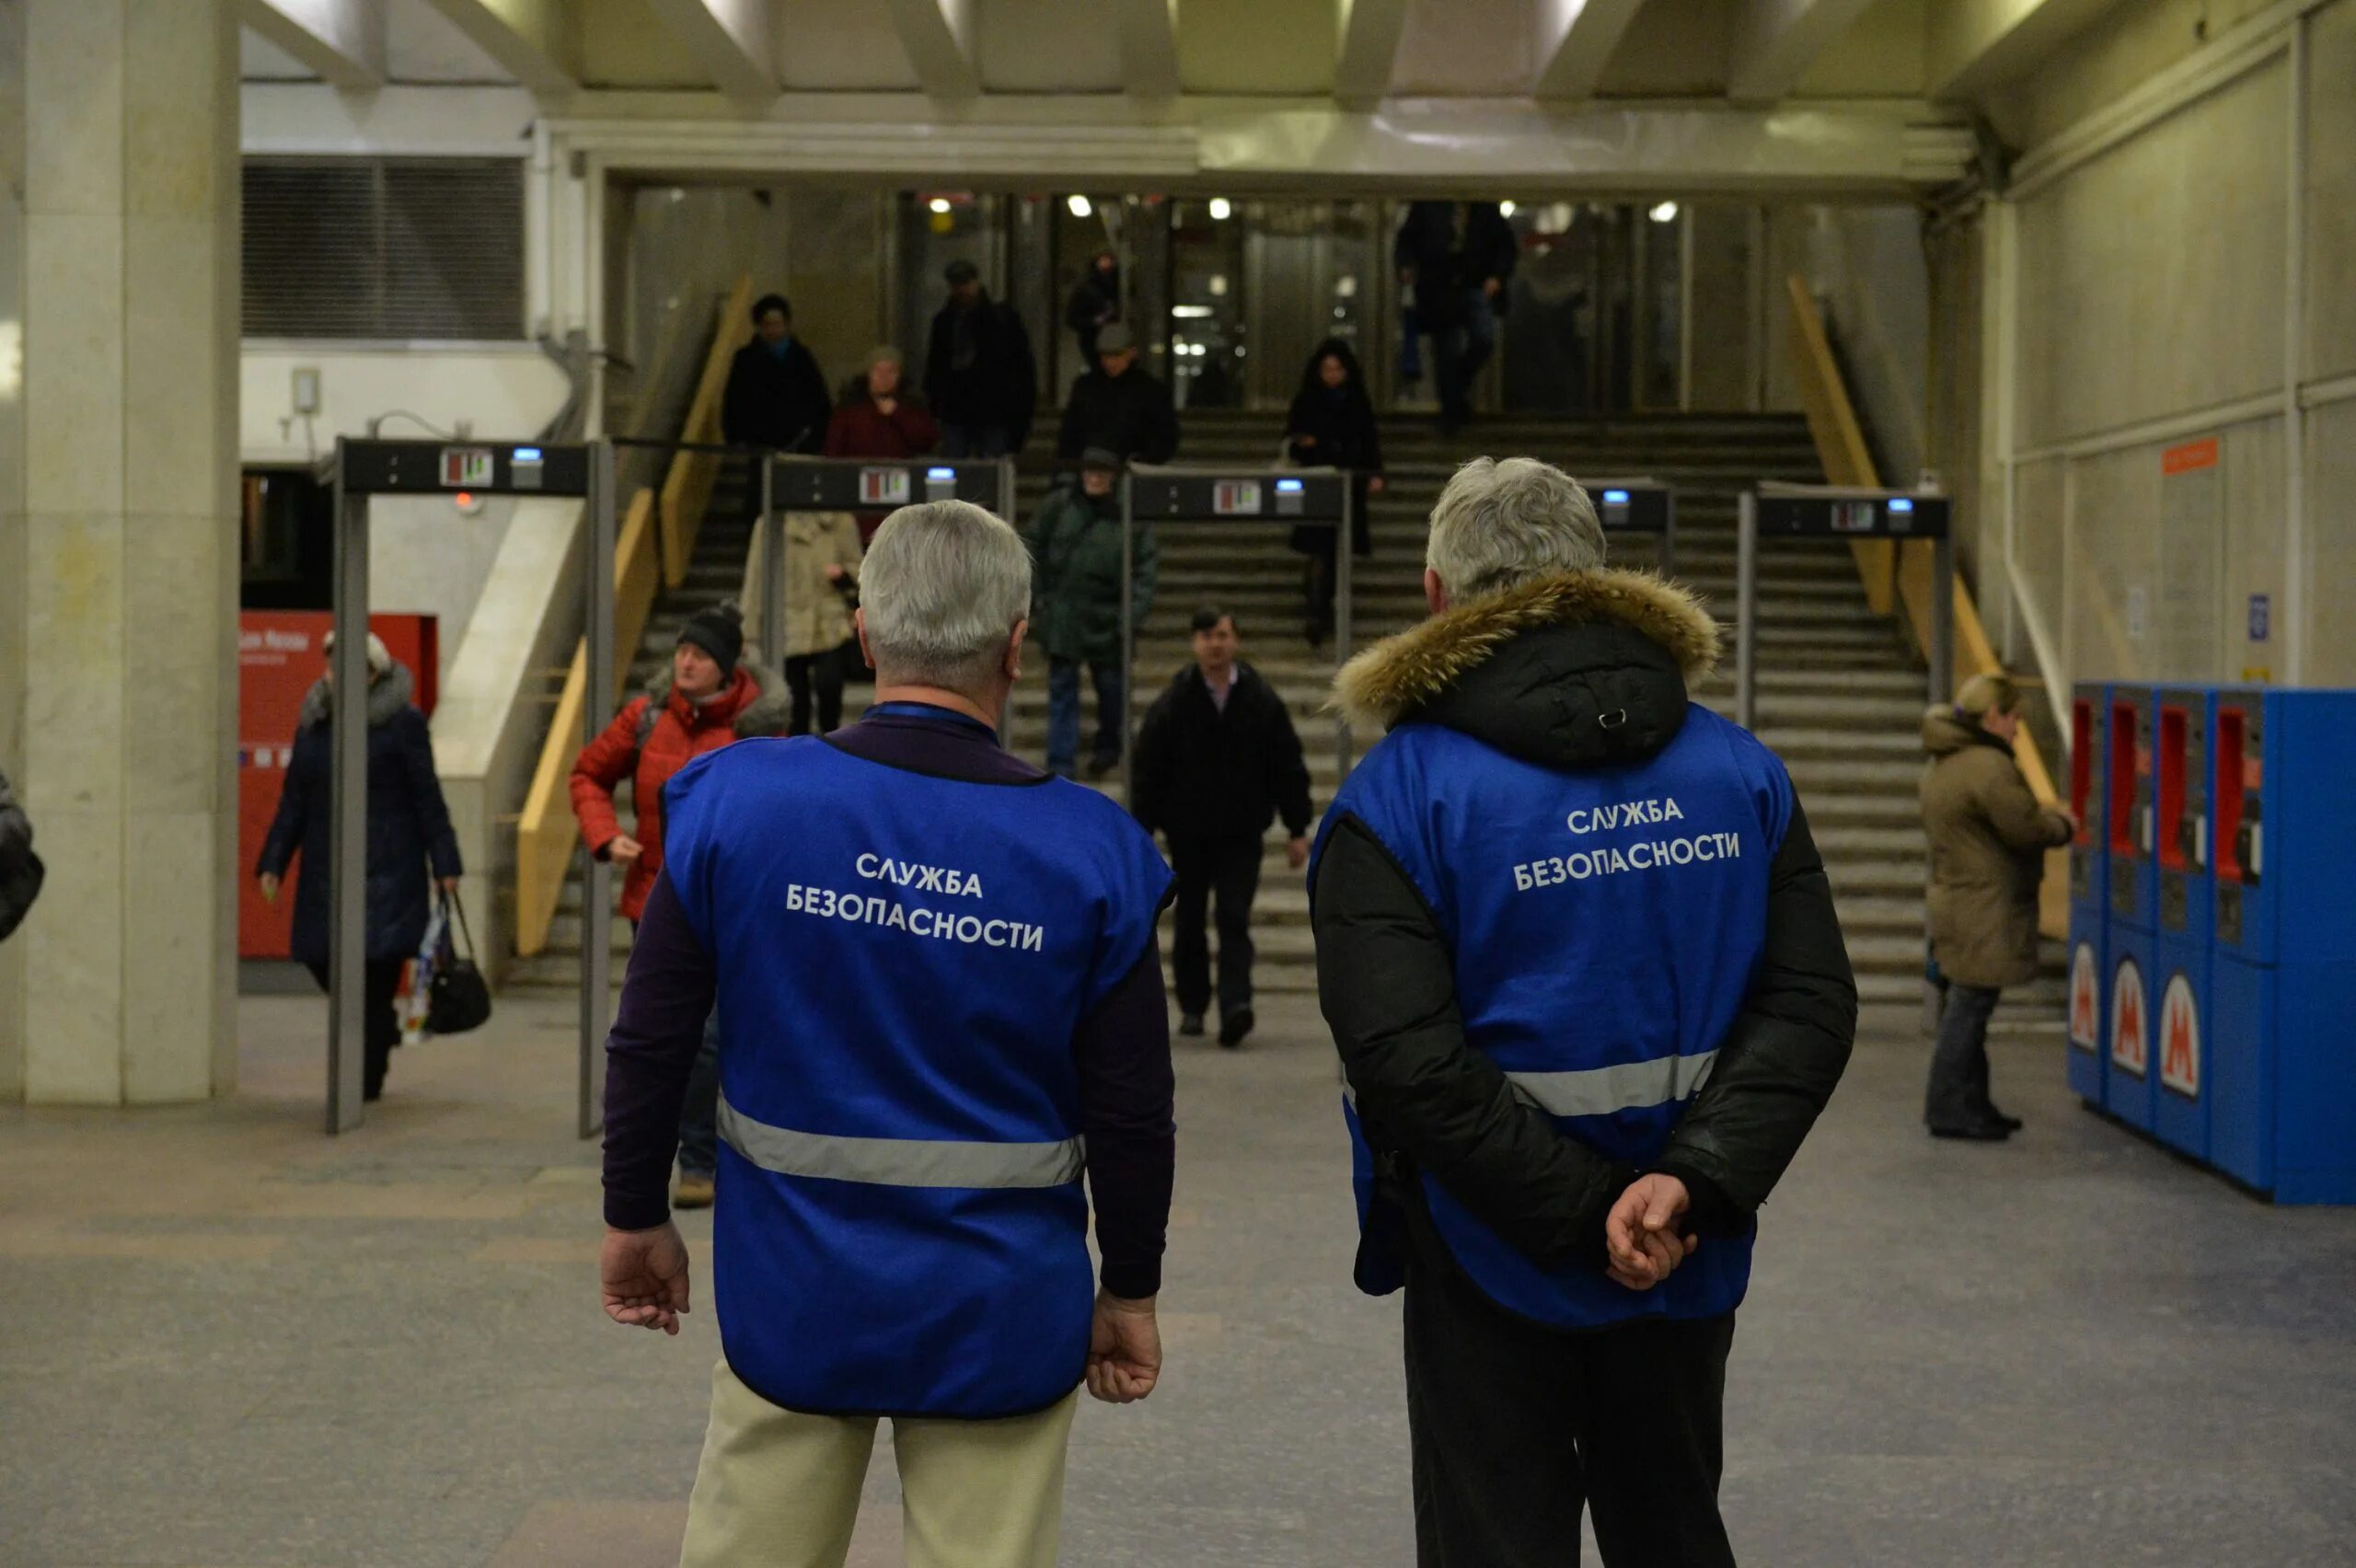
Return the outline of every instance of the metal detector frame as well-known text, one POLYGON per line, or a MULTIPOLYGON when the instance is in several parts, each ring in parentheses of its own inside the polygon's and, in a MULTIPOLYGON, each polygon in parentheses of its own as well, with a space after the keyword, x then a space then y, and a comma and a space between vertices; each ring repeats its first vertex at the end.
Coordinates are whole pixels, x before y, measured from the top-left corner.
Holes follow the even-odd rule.
POLYGON ((1761 533, 1761 507, 1795 513, 1811 503, 1870 503, 1873 508, 1871 526, 1817 525, 1805 516, 1775 530, 1776 536, 1852 540, 1876 538, 1904 542, 1929 540, 1934 544, 1931 647, 1927 651, 1929 699, 1934 703, 1952 699, 1954 560, 1951 536, 1951 499, 1939 490, 1820 486, 1763 482, 1741 494, 1738 525, 1737 721, 1748 730, 1756 726, 1757 559, 1761 533))
POLYGON ((1673 577, 1676 571, 1677 491, 1671 485, 1652 477, 1588 478, 1579 482, 1589 497, 1608 541, 1618 536, 1650 534, 1657 537, 1657 568, 1663 577, 1673 577), (1617 503, 1606 500, 1613 492, 1622 492, 1626 499, 1617 503), (1611 519, 1615 509, 1624 514, 1616 525, 1611 519), (1657 513, 1657 520, 1648 514, 1639 521, 1637 514, 1657 513))
MULTIPOLYGON (((1258 468, 1208 465, 1130 465, 1122 474, 1122 651, 1124 685, 1121 770, 1125 800, 1131 799, 1134 738, 1141 715, 1135 682, 1134 542, 1137 525, 1136 486, 1138 479, 1174 484, 1250 483, 1265 487, 1266 504, 1256 503, 1253 512, 1171 512, 1148 519, 1154 523, 1261 522, 1328 526, 1336 531, 1335 661, 1337 670, 1350 659, 1353 614, 1353 535, 1356 519, 1356 470, 1333 467, 1258 468), (1338 483, 1337 515, 1327 517, 1274 510, 1280 481, 1338 483)), ((1353 763, 1354 739, 1347 716, 1336 713, 1337 786, 1345 781, 1353 763)), ((1310 491, 1303 488, 1304 507, 1310 491)))
POLYGON ((995 478, 997 516, 1016 526, 1017 475, 1013 457, 952 459, 934 457, 884 458, 828 457, 770 451, 759 464, 759 478, 763 552, 761 590, 763 652, 781 661, 779 642, 785 615, 784 518, 792 513, 890 511, 900 505, 943 499, 975 500, 966 480, 984 473, 995 478), (834 474, 860 476, 871 471, 905 473, 909 478, 908 498, 900 502, 879 502, 853 497, 780 501, 787 476, 809 478, 814 490, 826 487, 834 474), (947 495, 935 493, 942 474, 947 474, 947 495))
MULTIPOLYGON (((583 500, 589 502, 591 549, 585 602, 589 632, 587 736, 594 738, 613 682, 614 460, 609 443, 366 440, 339 437, 334 456, 333 617, 337 640, 330 665, 339 692, 367 689, 370 502, 377 494, 454 495, 459 492, 583 500)), ((365 703, 338 701, 331 713, 331 875, 327 1132, 339 1135, 364 1123, 364 1082, 367 775, 365 703)), ((580 1065, 582 1135, 595 1131, 603 1078, 602 1052, 584 1045, 580 1065)), ((608 867, 592 858, 584 914, 583 956, 604 947, 588 940, 592 911, 607 905, 608 867)))

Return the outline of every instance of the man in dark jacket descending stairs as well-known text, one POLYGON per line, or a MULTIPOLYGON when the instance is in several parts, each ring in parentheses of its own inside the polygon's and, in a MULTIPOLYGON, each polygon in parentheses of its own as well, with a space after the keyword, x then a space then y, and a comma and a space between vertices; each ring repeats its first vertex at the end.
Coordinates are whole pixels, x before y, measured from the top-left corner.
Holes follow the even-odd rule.
POLYGON ((1354 659, 1336 682, 1345 709, 1389 733, 1351 774, 1322 824, 1310 872, 1322 1003, 1343 1059, 1361 1218, 1357 1283, 1371 1295, 1405 1288, 1404 1338, 1420 1563, 1526 1568, 1568 1561, 1587 1505, 1607 1565, 1732 1563, 1717 1507, 1725 1366, 1748 1275, 1756 1210, 1787 1167, 1843 1070, 1855 1028, 1855 988, 1822 866, 1784 765, 1755 738, 1688 698, 1715 660, 1718 630, 1688 594, 1648 575, 1603 570, 1604 540, 1588 496, 1564 474, 1529 459, 1475 460, 1458 472, 1434 511, 1425 583, 1434 619, 1354 659))
POLYGON ((1299 740, 1283 699, 1254 670, 1238 660, 1235 621, 1223 610, 1205 607, 1192 617, 1194 663, 1182 671, 1144 718, 1132 762, 1132 811, 1141 824, 1166 836, 1177 886, 1172 952, 1183 1035, 1200 1036, 1212 995, 1209 953, 1203 931, 1207 899, 1216 894, 1218 939, 1219 1044, 1236 1048, 1253 1027, 1250 919, 1260 874, 1265 832, 1280 813, 1288 829, 1288 861, 1297 870, 1306 862, 1311 809, 1309 778, 1299 740))

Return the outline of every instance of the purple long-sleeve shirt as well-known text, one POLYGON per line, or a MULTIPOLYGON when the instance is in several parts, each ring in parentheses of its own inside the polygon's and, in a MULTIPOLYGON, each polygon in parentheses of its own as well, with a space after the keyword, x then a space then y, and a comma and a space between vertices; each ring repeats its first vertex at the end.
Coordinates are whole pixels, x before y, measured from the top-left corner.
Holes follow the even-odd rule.
MULTIPOLYGON (((1174 1173, 1174 1083, 1159 952, 1149 949, 1130 974, 1080 1025, 1073 1039, 1089 1185, 1094 1207, 1103 1288, 1117 1297, 1138 1298, 1158 1294, 1174 1173)), ((697 937, 666 875, 657 879, 641 917, 615 1023, 608 1035, 604 1165, 606 1222, 619 1229, 645 1229, 668 1219, 668 1178, 676 1151, 678 1117, 716 987, 715 963, 697 937)), ((1040 770, 1002 750, 988 727, 946 709, 897 702, 872 709, 864 720, 830 736, 831 743, 862 758, 932 777, 999 783, 1036 780, 1040 770)))

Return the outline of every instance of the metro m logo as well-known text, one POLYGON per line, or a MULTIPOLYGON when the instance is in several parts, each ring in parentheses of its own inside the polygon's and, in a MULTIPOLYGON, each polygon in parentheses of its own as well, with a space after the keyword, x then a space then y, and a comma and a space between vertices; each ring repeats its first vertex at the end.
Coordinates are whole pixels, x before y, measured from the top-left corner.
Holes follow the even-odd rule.
POLYGON ((2200 1031, 2197 1001, 2187 976, 2179 972, 2172 976, 2164 994, 2160 1028, 2162 1049, 2161 1081, 2164 1087, 2198 1100, 2200 1090, 2200 1031))
POLYGON ((2115 970, 2112 1000, 2111 1063, 2120 1070, 2139 1078, 2147 1075, 2147 1049, 2145 1027, 2146 992, 2140 968, 2132 959, 2122 958, 2115 970))

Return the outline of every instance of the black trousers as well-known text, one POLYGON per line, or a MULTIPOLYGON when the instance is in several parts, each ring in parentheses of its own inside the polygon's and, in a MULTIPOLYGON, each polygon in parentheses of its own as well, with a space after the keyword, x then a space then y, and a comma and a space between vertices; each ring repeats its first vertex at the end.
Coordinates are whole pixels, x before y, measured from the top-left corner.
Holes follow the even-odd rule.
MULTIPOLYGON (((406 959, 366 960, 364 974, 364 1098, 369 1101, 379 1099, 392 1051, 400 1042, 400 1027, 397 1008, 397 995, 406 959)), ((323 992, 329 989, 329 966, 323 962, 306 964, 323 992)))
POLYGON ((783 671, 791 694, 791 734, 799 735, 811 733, 814 687, 818 733, 827 733, 841 726, 845 676, 837 649, 818 653, 788 657, 783 671))
POLYGON ((1405 1362, 1419 1568, 1571 1568, 1579 1561, 1581 1507, 1588 1509, 1606 1568, 1731 1568, 1734 1561, 1716 1503, 1722 1463, 1722 1406, 1734 1315, 1692 1321, 1648 1320, 1584 1333, 1554 1332, 1509 1314, 1487 1300, 1449 1262, 1431 1256, 1428 1232, 1411 1246, 1404 1312, 1405 1362))
POLYGON ((2001 989, 1950 983, 1946 987, 1926 1087, 1925 1121, 1929 1125, 1948 1130, 1969 1126, 1999 1115, 1991 1099, 1990 1066, 1984 1043, 1991 1019, 2001 997, 2001 989))
POLYGON ((1222 1017, 1252 1003, 1254 950, 1250 928, 1251 909, 1259 882, 1263 852, 1261 834, 1215 838, 1170 837, 1171 861, 1176 882, 1173 938, 1173 962, 1176 995, 1183 1014, 1205 1014, 1212 997, 1209 953, 1205 932, 1206 904, 1215 895, 1218 940, 1217 998, 1222 1017))

